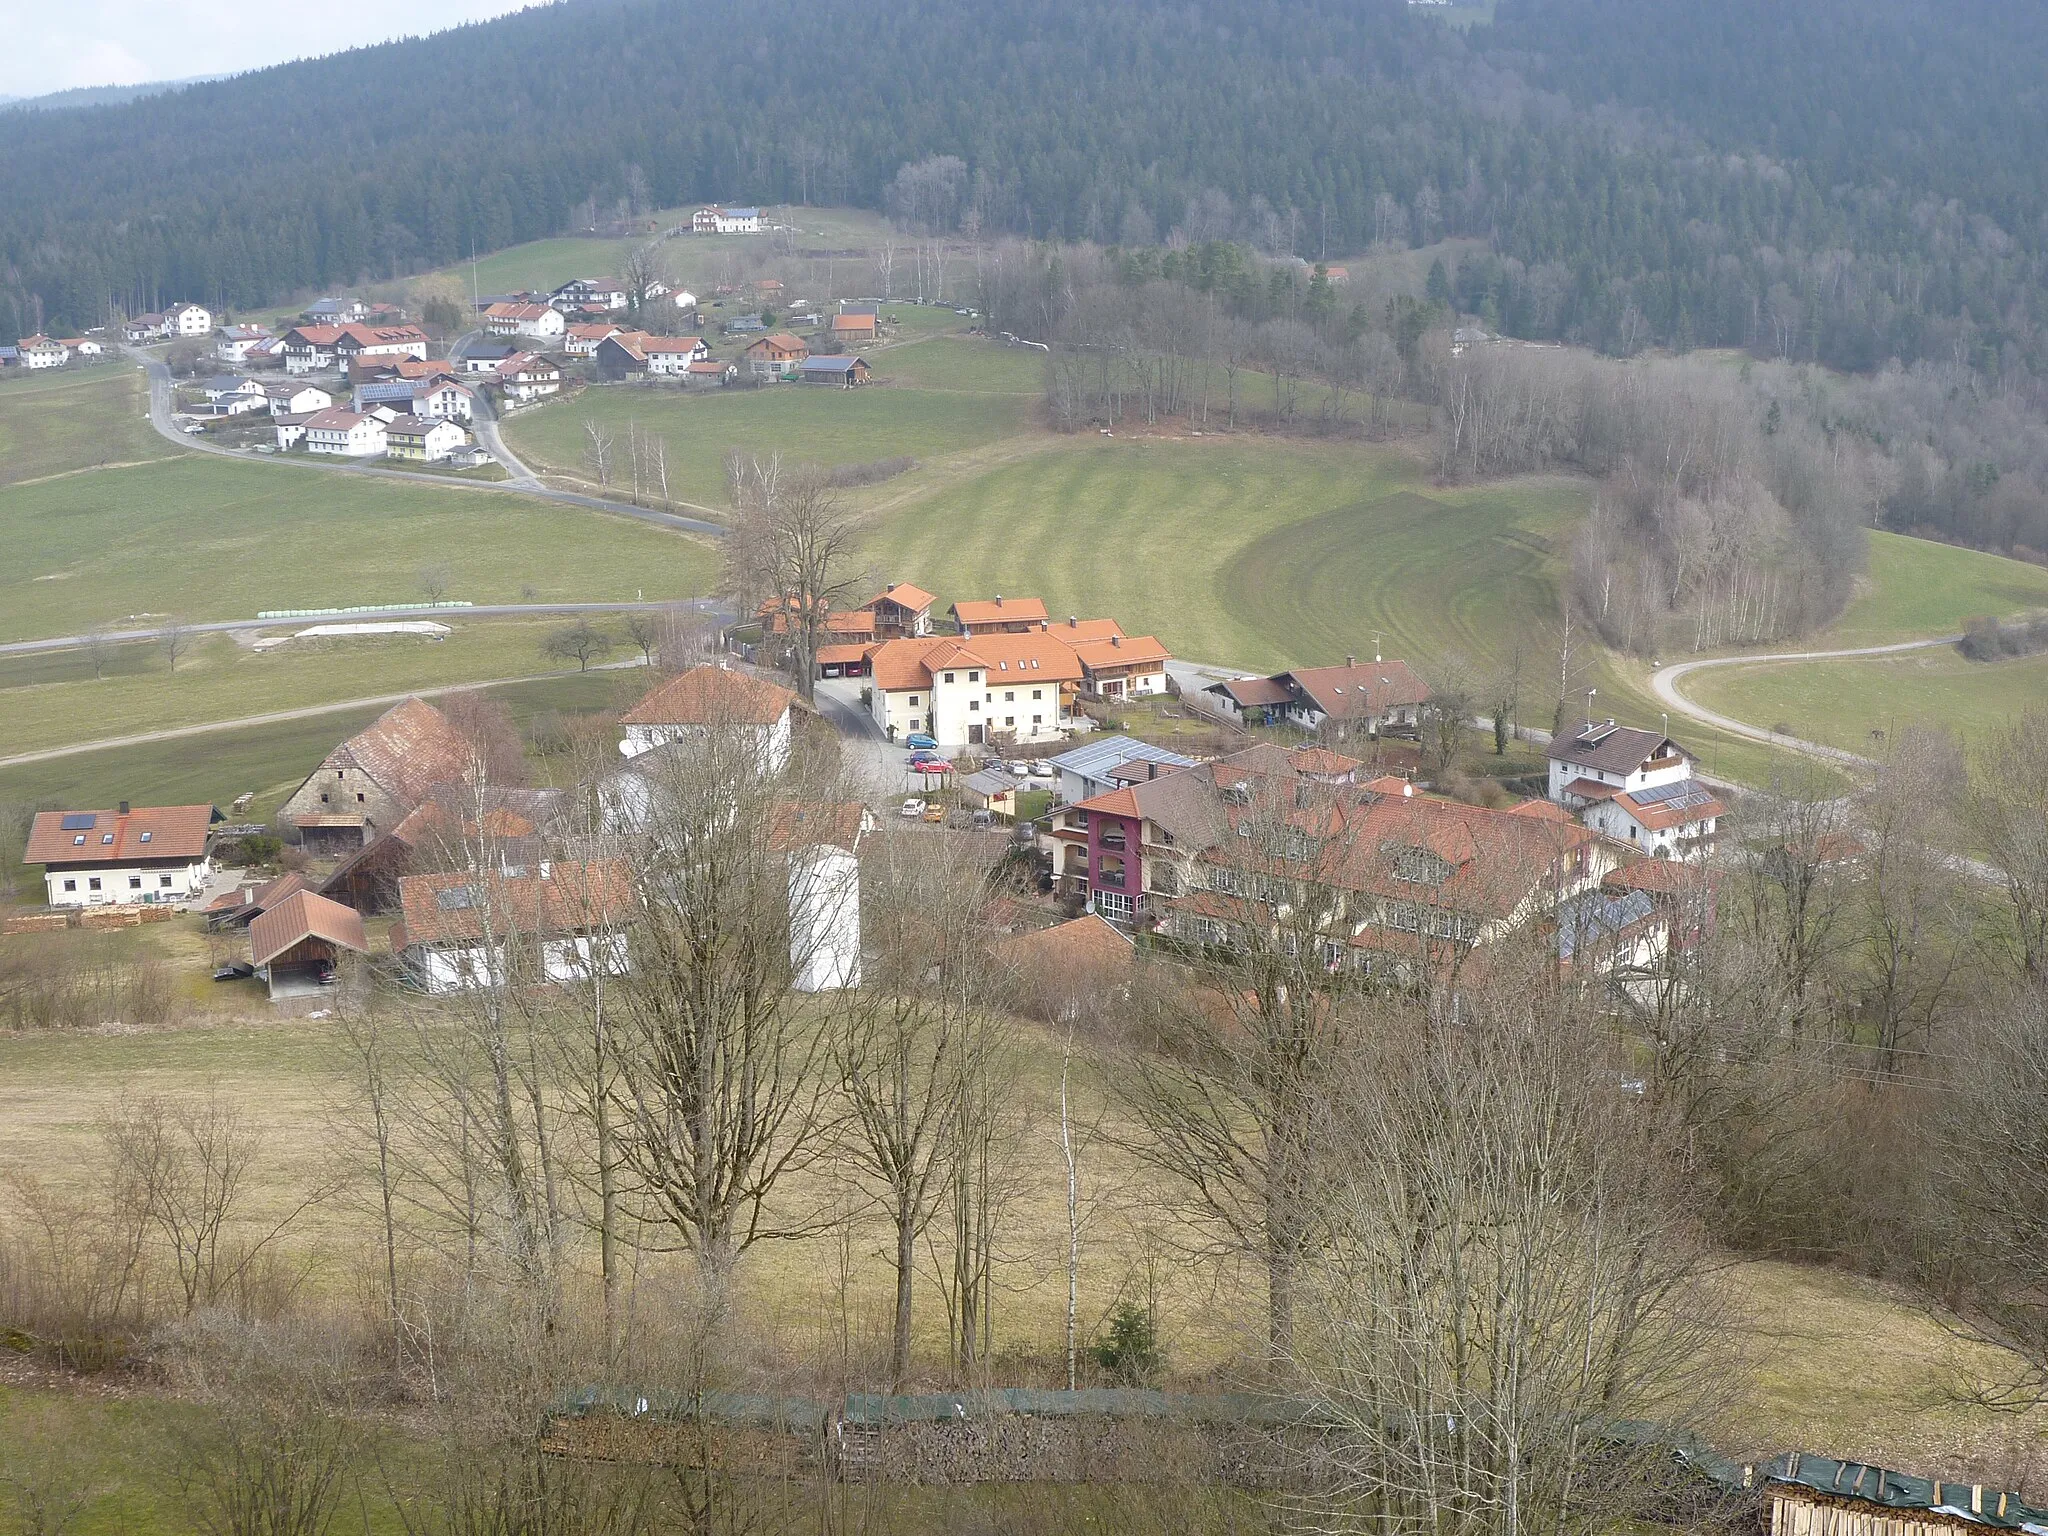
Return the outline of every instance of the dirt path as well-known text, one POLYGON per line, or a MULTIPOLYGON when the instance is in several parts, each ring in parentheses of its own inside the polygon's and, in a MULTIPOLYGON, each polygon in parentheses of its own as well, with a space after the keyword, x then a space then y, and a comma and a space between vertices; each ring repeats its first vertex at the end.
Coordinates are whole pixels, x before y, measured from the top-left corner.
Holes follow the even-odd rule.
POLYGON ((1676 713, 1748 740, 1789 750, 1834 764, 1862 768, 1874 767, 1872 760, 1847 751, 1751 725, 1693 703, 1679 690, 1678 683, 1687 676, 1707 669, 1778 663, 1819 661, 1888 655, 1955 644, 1962 636, 1952 635, 1873 646, 1835 650, 1715 657, 1667 665, 1651 675, 1651 686, 1658 698, 1676 713))

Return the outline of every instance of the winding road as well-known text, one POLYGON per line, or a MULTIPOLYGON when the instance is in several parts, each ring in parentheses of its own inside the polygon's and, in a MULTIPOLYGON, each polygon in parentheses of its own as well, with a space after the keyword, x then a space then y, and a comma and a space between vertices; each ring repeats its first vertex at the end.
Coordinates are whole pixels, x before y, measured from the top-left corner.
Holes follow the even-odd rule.
POLYGON ((1706 669, 1788 662, 1806 662, 1881 656, 1956 644, 1962 636, 1952 635, 1874 646, 1836 650, 1713 657, 1666 665, 1651 676, 1652 691, 1674 712, 1742 738, 1800 753, 1824 761, 1850 767, 1867 768, 1875 766, 1872 760, 1847 751, 1754 726, 1688 701, 1677 685, 1686 676, 1706 669))
POLYGON ((227 457, 241 462, 284 464, 297 468, 309 465, 334 472, 477 492, 530 496, 561 504, 612 513, 680 532, 719 537, 727 531, 722 523, 634 506, 629 503, 549 487, 525 464, 505 449, 496 419, 481 401, 474 426, 481 441, 504 465, 513 478, 505 481, 470 481, 447 475, 401 470, 329 456, 295 455, 288 459, 249 453, 215 444, 180 429, 173 418, 174 380, 166 363, 132 346, 123 351, 147 370, 150 384, 150 421, 161 436, 185 449, 227 457))

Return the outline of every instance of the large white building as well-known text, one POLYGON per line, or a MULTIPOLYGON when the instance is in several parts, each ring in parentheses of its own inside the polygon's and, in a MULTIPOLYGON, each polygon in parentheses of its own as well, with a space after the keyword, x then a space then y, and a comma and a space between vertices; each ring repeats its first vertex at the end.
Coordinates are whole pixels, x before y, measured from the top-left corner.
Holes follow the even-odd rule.
POLYGON ((48 903, 60 907, 182 902, 200 893, 211 871, 207 847, 213 807, 204 805, 131 809, 124 801, 117 810, 41 812, 34 818, 23 862, 44 865, 48 903))
POLYGON ((308 452, 353 457, 370 457, 384 454, 387 449, 385 424, 374 416, 363 415, 341 408, 330 408, 319 412, 304 423, 304 439, 308 452))
POLYGON ((1043 630, 1030 633, 900 639, 881 644, 871 656, 871 715, 887 736, 898 742, 915 733, 929 734, 943 745, 982 745, 1006 739, 1020 744, 1059 740, 1071 721, 1071 698, 1085 674, 1074 648, 1043 630))
POLYGON ((210 311, 197 304, 186 303, 172 306, 164 315, 168 334, 179 337, 203 337, 209 335, 214 328, 214 317, 210 311))
POLYGON ((1703 853, 1711 843, 1725 808, 1712 791, 1695 779, 1693 756, 1667 735, 1618 725, 1612 719, 1584 722, 1554 737, 1549 747, 1549 799, 1575 813, 1583 823, 1646 854, 1670 857, 1703 853))
POLYGON ((713 206, 696 210, 692 219, 692 231, 697 234, 759 233, 762 227, 760 210, 756 208, 726 207, 713 206))

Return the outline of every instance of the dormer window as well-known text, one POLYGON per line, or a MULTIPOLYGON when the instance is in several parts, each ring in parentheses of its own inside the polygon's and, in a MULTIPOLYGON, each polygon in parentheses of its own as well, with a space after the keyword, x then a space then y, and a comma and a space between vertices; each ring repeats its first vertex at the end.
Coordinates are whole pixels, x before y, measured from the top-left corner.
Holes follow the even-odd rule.
POLYGON ((143 831, 140 835, 140 842, 146 844, 151 842, 153 835, 152 831, 143 831))

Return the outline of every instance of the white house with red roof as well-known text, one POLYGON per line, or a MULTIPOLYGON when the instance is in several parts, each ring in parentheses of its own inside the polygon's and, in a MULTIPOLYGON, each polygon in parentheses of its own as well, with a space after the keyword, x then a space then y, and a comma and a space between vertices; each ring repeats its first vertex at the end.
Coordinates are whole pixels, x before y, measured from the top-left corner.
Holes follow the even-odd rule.
POLYGON ((877 647, 871 657, 871 715, 892 741, 922 732, 947 745, 983 745, 1005 739, 1020 744, 1060 740, 1072 721, 1072 700, 1085 675, 1074 648, 1041 630, 1031 633, 936 636, 890 641, 877 647))
POLYGON ((779 775, 788 767, 791 743, 791 709, 796 695, 781 686, 725 666, 705 665, 690 669, 654 689, 620 717, 622 736, 619 751, 631 759, 666 744, 701 738, 710 733, 734 732, 749 739, 762 774, 779 775))
POLYGON ((709 346, 702 337, 692 336, 667 337, 661 336, 644 336, 639 342, 639 350, 645 360, 645 370, 649 375, 681 377, 687 373, 690 364, 705 361, 709 358, 709 346))
POLYGON ((211 871, 207 843, 213 812, 211 805, 132 808, 123 801, 116 810, 38 812, 33 820, 23 862, 44 865, 48 904, 60 907, 179 902, 200 893, 211 871))
POLYGON ((1661 857, 1685 857, 1704 853, 1711 845, 1726 807, 1711 790, 1695 778, 1693 755, 1663 733, 1622 726, 1609 719, 1602 721, 1585 720, 1554 737, 1549 746, 1549 800, 1577 815, 1584 824, 1644 853, 1661 857))
POLYGON ((559 366, 541 354, 523 351, 504 361, 497 370, 495 381, 508 400, 521 403, 557 394, 561 387, 561 374, 559 366))
POLYGON ((374 416, 356 413, 342 408, 330 408, 314 414, 303 425, 303 437, 308 452, 351 457, 371 457, 385 454, 387 447, 385 423, 374 416))

